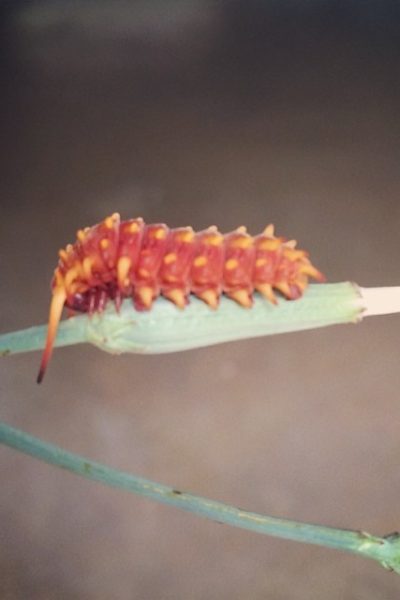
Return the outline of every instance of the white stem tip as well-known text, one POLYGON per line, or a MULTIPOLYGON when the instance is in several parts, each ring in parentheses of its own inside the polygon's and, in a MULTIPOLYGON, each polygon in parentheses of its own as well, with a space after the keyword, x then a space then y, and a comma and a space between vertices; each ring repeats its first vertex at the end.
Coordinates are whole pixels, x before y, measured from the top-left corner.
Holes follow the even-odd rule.
POLYGON ((390 314, 400 312, 400 286, 394 286, 392 287, 362 288, 361 286, 359 289, 361 295, 360 304, 364 310, 363 316, 368 316, 390 314))

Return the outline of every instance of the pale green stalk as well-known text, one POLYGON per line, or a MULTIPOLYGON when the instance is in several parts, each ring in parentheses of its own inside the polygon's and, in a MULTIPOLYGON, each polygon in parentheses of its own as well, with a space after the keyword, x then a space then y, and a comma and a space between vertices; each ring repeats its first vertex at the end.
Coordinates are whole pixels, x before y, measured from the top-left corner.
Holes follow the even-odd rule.
MULTIPOLYGON (((55 346, 63 346, 85 342, 93 344, 106 351, 113 353, 131 352, 152 354, 174 352, 236 340, 321 327, 335 324, 356 322, 361 319, 360 290, 354 283, 345 283, 310 285, 302 299, 294 301, 280 299, 277 307, 256 294, 253 308, 245 309, 223 296, 218 310, 212 310, 203 302, 192 296, 189 306, 182 310, 163 298, 157 299, 150 311, 139 312, 134 309, 130 300, 124 301, 118 314, 111 302, 104 312, 90 317, 86 314, 68 319, 60 323, 55 346)), ((0 355, 43 349, 47 329, 46 325, 0 335, 0 355)))
POLYGON ((358 531, 344 530, 287 520, 246 511, 223 503, 197 496, 124 472, 119 471, 64 450, 0 422, 0 443, 46 462, 68 470, 89 479, 96 480, 113 487, 120 488, 216 521, 260 533, 295 541, 346 551, 376 560, 385 567, 400 573, 400 538, 397 533, 382 538, 358 531))

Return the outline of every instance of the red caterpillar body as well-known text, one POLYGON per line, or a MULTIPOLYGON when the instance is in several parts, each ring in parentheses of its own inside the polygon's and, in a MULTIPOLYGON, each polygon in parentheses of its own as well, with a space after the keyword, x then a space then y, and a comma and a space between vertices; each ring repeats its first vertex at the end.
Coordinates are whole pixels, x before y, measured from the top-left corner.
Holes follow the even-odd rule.
POLYGON ((115 213, 98 224, 77 232, 77 241, 59 252, 60 261, 54 273, 47 339, 37 382, 42 380, 51 352, 64 305, 75 311, 92 313, 103 310, 108 300, 113 300, 118 309, 123 298, 132 297, 136 310, 149 310, 156 298, 161 294, 183 309, 187 303, 189 294, 193 294, 205 302, 213 309, 217 308, 221 293, 225 294, 246 308, 252 307, 252 294, 255 289, 271 302, 276 303, 274 288, 288 299, 298 299, 307 286, 309 276, 321 281, 325 278, 311 263, 305 251, 296 249, 296 241, 274 236, 274 227, 270 224, 259 236, 251 237, 243 226, 224 236, 213 226, 196 234, 190 226, 170 230, 165 224, 146 225, 141 218, 121 221, 119 214, 115 213))

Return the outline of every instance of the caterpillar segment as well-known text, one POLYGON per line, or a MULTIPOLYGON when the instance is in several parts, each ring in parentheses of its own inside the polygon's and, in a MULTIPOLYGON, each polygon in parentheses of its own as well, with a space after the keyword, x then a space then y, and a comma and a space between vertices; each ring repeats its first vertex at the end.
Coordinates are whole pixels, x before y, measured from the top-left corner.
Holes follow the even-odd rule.
POLYGON ((99 224, 76 231, 76 242, 59 251, 59 261, 51 284, 52 290, 47 337, 37 382, 42 380, 50 357, 64 305, 72 312, 85 312, 90 314, 103 311, 109 299, 114 302, 118 310, 124 298, 132 298, 136 310, 150 310, 155 299, 161 294, 182 310, 187 304, 192 293, 213 309, 217 309, 220 297, 224 294, 245 308, 251 308, 255 289, 271 303, 277 304, 276 291, 291 301, 301 297, 308 284, 309 277, 322 282, 325 277, 311 264, 307 252, 297 249, 297 241, 275 236, 274 225, 268 225, 260 235, 252 237, 243 226, 223 236, 214 225, 196 234, 191 227, 169 228, 163 223, 146 225, 141 218, 122 221, 118 213, 114 213, 99 224))
POLYGON ((207 229, 196 234, 195 251, 191 267, 191 292, 209 305, 213 309, 217 309, 220 296, 223 290, 224 247, 224 237, 214 225, 207 229))
POLYGON ((240 227, 235 231, 225 236, 225 250, 223 278, 223 291, 226 295, 246 308, 250 308, 253 302, 252 295, 254 290, 253 273, 256 251, 253 238, 247 232, 245 227, 240 227))

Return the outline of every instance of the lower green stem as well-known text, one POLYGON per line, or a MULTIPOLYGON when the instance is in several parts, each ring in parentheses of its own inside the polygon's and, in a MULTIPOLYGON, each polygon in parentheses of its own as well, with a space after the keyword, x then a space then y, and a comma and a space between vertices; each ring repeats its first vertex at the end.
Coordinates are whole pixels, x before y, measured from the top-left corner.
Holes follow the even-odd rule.
POLYGON ((346 551, 376 560, 386 567, 400 573, 400 539, 398 533, 383 538, 356 531, 337 529, 292 521, 246 511, 212 500, 193 495, 134 475, 119 471, 64 450, 0 422, 0 443, 46 462, 68 470, 89 479, 99 481, 107 485, 126 490, 216 521, 260 533, 295 541, 312 544, 346 551))

